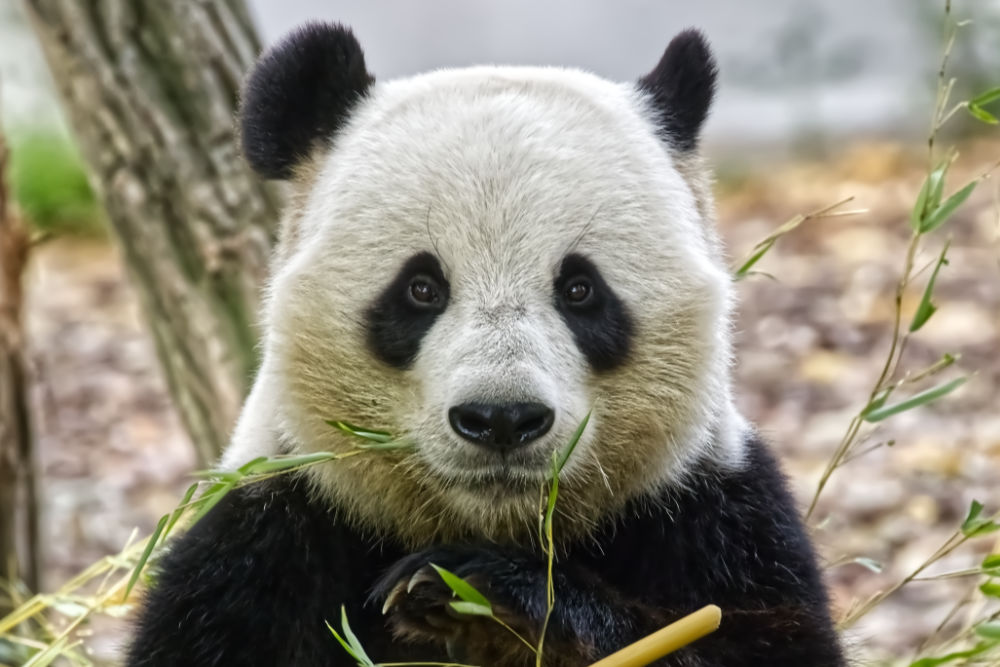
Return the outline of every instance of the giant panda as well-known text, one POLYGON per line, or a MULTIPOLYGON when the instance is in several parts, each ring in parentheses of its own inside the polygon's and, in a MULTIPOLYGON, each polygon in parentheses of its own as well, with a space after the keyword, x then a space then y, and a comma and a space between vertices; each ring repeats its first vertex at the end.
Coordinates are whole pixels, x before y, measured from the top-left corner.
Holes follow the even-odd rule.
POLYGON ((325 626, 339 626, 341 607, 372 661, 458 662, 489 667, 535 665, 535 656, 495 620, 453 613, 451 591, 431 569, 433 563, 463 577, 489 598, 498 617, 534 643, 545 620, 547 574, 538 534, 539 497, 556 453, 591 416, 560 477, 555 519, 554 607, 545 639, 546 666, 587 666, 709 602, 723 608, 721 629, 657 663, 677 667, 824 667, 844 664, 814 553, 775 459, 735 407, 731 385, 733 291, 714 223, 708 173, 698 152, 699 135, 713 96, 717 68, 704 37, 693 29, 676 35, 653 70, 633 83, 615 83, 573 69, 514 67, 451 68, 395 81, 375 82, 353 32, 339 24, 312 23, 297 30, 264 54, 246 79, 239 121, 245 158, 260 175, 288 183, 288 203, 262 318, 262 362, 221 469, 264 455, 353 451, 358 441, 326 423, 332 418, 390 432, 409 448, 349 457, 238 488, 170 547, 158 566, 128 651, 128 665, 354 665, 325 626))

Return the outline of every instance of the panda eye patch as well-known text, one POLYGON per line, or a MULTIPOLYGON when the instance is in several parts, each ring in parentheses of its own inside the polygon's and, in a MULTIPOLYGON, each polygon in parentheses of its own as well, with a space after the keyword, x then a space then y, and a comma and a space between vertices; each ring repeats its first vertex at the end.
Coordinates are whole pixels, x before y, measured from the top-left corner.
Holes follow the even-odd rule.
POLYGON ((437 258, 429 252, 423 252, 410 257, 396 272, 395 276, 365 312, 369 346, 377 357, 396 368, 405 369, 410 366, 419 351, 422 339, 448 304, 450 288, 437 258))
POLYGON ((577 345, 592 367, 598 371, 610 370, 624 362, 630 351, 634 328, 632 319, 625 305, 602 276, 596 265, 585 256, 573 253, 564 258, 555 282, 555 306, 573 335, 577 345))

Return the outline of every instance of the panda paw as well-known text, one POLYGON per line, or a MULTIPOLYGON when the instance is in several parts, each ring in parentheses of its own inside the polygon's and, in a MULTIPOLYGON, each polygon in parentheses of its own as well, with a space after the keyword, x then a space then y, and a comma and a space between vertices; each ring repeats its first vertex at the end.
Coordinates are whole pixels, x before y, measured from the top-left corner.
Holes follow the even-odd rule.
POLYGON ((446 646, 452 659, 480 661, 484 664, 499 664, 498 656, 523 656, 536 641, 545 619, 546 572, 544 562, 538 557, 520 553, 505 553, 491 549, 472 547, 435 547, 400 559, 376 584, 371 600, 383 603, 383 610, 397 636, 405 639, 437 643, 446 646), (445 569, 466 581, 490 601, 493 617, 460 613, 450 604, 458 599, 433 566, 445 569))

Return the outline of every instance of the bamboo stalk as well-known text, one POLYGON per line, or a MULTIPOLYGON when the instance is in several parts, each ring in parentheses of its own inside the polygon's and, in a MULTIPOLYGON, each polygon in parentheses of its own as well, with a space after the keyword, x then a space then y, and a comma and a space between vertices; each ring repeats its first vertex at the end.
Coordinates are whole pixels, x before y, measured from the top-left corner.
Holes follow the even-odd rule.
POLYGON ((718 606, 708 605, 605 658, 591 665, 591 667, 644 667, 656 660, 693 642, 718 629, 721 621, 721 611, 718 606))

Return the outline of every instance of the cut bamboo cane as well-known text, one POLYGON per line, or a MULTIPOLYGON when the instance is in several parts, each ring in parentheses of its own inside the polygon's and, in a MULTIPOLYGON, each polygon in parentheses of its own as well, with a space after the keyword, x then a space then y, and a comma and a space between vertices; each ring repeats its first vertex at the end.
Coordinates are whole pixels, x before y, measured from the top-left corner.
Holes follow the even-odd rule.
POLYGON ((591 667, 644 667, 656 660, 701 638, 717 629, 721 620, 721 611, 718 606, 708 605, 605 658, 591 665, 591 667))

